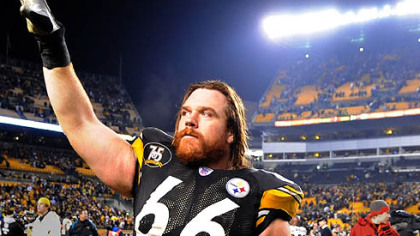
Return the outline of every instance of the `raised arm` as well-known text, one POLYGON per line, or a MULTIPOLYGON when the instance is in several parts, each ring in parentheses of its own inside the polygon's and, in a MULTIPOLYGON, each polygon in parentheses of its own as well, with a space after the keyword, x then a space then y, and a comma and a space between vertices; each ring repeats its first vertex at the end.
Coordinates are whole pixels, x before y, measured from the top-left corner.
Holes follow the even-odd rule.
POLYGON ((21 13, 28 19, 28 30, 35 35, 39 46, 44 68, 44 74, 48 95, 58 120, 75 151, 81 156, 100 179, 107 185, 116 191, 126 196, 130 196, 134 175, 136 158, 130 145, 113 131, 100 122, 95 115, 91 103, 76 74, 70 61, 70 57, 64 39, 64 27, 55 20, 44 0, 21 0, 22 4, 21 13))
POLYGON ((130 145, 113 131, 99 121, 95 115, 91 104, 88 97, 74 71, 72 64, 67 66, 51 69, 44 68, 44 74, 48 95, 58 120, 74 149, 87 163, 94 172, 103 182, 116 191, 127 196, 130 196, 134 174, 136 158, 130 145))

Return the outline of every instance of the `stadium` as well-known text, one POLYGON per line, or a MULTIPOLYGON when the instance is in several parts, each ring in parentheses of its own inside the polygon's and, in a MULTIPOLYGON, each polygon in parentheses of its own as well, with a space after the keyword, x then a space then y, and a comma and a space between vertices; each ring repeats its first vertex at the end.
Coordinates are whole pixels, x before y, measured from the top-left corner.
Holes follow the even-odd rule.
MULTIPOLYGON (((349 7, 358 10, 350 20, 340 21, 340 12, 327 13, 320 10, 305 14, 298 12, 285 16, 272 14, 261 20, 261 29, 266 41, 279 47, 275 65, 264 72, 272 75, 258 82, 264 88, 260 94, 245 82, 232 81, 240 94, 252 93, 259 98, 254 100, 244 96, 250 133, 248 157, 255 168, 276 172, 300 185, 305 195, 298 212, 299 226, 305 228, 307 235, 318 235, 316 224, 321 217, 325 217, 334 235, 348 235, 360 216, 366 216, 371 210, 368 205, 374 200, 386 200, 392 212, 403 211, 406 218, 391 217, 391 224, 408 223, 398 231, 403 235, 419 235, 420 223, 420 66, 418 58, 420 54, 420 12, 412 9, 420 9, 418 0, 365 9, 349 7), (336 22, 331 26, 320 26, 329 22, 336 22), (328 15, 324 21, 318 13, 328 15), (242 92, 241 87, 251 87, 242 92), (307 27, 312 19, 315 24, 307 27)), ((29 232, 36 215, 36 201, 46 195, 50 200, 54 211, 63 219, 70 215, 74 219, 81 210, 87 209, 91 220, 98 228, 99 235, 106 235, 112 226, 118 226, 125 235, 133 235, 134 222, 133 201, 118 194, 101 182, 87 164, 73 149, 59 125, 46 92, 41 63, 21 55, 13 55, 8 34, 4 49, 0 51, 0 211, 11 209, 29 232)), ((126 140, 130 140, 151 123, 142 118, 150 114, 143 114, 131 87, 130 78, 122 78, 121 71, 117 75, 79 71, 78 75, 88 95, 98 119, 126 140)), ((172 103, 166 110, 177 111, 172 103)), ((168 133, 173 134, 173 129, 164 127, 168 133)), ((190 78, 180 84, 190 83, 190 78)), ((168 87, 175 83, 168 80, 168 87)))

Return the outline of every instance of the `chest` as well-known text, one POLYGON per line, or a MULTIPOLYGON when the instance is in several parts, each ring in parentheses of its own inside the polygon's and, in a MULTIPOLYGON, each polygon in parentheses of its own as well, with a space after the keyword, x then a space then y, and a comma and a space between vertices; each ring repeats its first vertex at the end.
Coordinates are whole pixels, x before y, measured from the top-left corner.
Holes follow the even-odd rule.
POLYGON ((192 233, 207 233, 211 235, 252 235, 255 229, 260 197, 258 185, 251 176, 240 172, 215 171, 204 168, 188 168, 182 165, 175 165, 159 169, 145 168, 142 174, 141 183, 136 189, 134 207, 136 216, 135 225, 137 235, 148 235, 156 230, 160 232, 156 235, 196 235, 192 233))

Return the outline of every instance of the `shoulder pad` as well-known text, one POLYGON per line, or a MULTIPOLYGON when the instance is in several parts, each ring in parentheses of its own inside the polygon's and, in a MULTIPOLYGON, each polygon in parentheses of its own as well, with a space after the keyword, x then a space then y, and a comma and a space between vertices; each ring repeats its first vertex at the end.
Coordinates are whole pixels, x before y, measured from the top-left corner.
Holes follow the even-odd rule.
POLYGON ((304 196, 302 191, 300 187, 292 181, 291 181, 276 173, 266 171, 262 170, 259 170, 253 173, 257 180, 263 193, 260 204, 260 211, 264 210, 269 209, 282 212, 282 218, 285 220, 289 220, 296 215, 298 209, 304 196))
POLYGON ((172 136, 157 128, 149 127, 151 128, 146 128, 141 131, 140 138, 143 140, 145 140, 157 142, 172 142, 173 137, 172 136))

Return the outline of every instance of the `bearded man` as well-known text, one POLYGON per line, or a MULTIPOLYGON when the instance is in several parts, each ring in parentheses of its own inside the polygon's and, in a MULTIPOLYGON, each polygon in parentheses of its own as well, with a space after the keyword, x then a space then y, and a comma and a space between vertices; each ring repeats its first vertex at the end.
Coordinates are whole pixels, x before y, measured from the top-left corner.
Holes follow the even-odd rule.
POLYGON ((49 98, 59 122, 73 147, 102 181, 116 191, 124 195, 134 197, 135 235, 290 235, 288 221, 295 215, 303 197, 302 191, 299 186, 277 174, 250 168, 245 158, 248 138, 244 107, 241 99, 233 89, 222 81, 208 81, 192 84, 185 95, 179 112, 173 137, 156 128, 145 128, 138 137, 128 143, 99 121, 94 112, 91 104, 74 70, 65 41, 63 25, 56 21, 44 0, 22 0, 21 14, 27 18, 29 31, 34 34, 39 46, 44 68, 44 75, 49 98))

